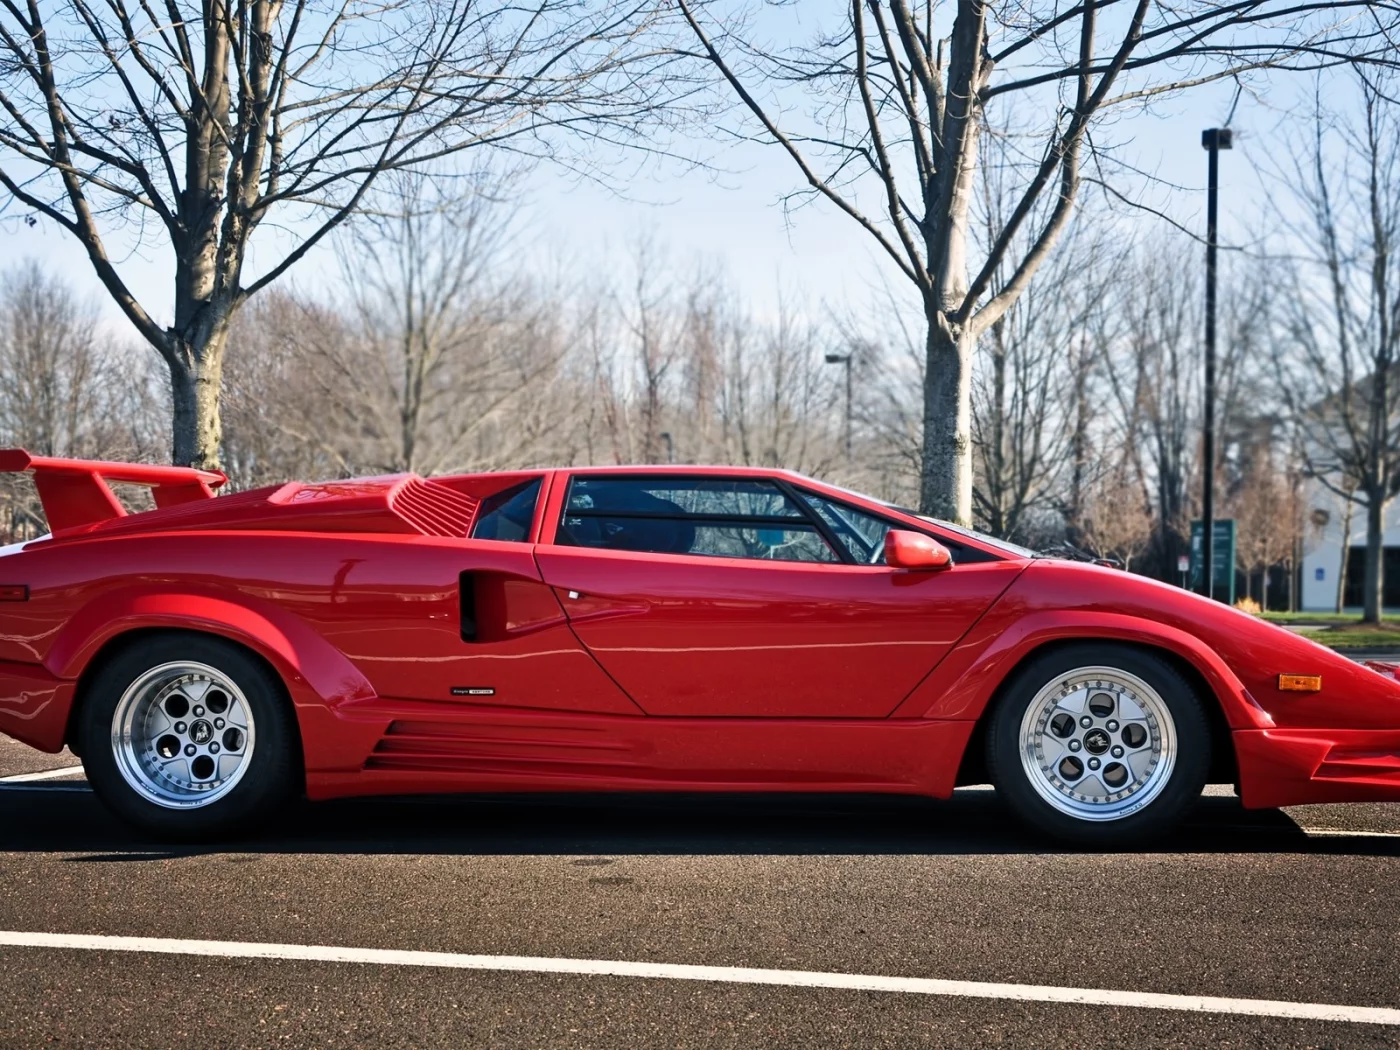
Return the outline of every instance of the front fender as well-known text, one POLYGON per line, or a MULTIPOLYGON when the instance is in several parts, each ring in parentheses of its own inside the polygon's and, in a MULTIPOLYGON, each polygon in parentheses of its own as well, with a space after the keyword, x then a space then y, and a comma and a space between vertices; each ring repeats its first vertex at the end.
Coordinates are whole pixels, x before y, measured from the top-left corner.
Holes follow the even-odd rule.
POLYGON ((302 737, 307 770, 341 768, 354 757, 340 754, 333 744, 337 734, 325 731, 334 723, 333 709, 346 702, 374 698, 375 691, 358 667, 299 618, 274 605, 241 594, 181 592, 142 588, 106 593, 81 609, 67 621, 46 654, 43 665, 55 678, 72 681, 82 677, 105 647, 134 631, 157 629, 193 630, 216 635, 244 645, 264 658, 281 677, 291 698, 302 737))
POLYGON ((1010 602, 1006 608, 996 608, 978 623, 910 695, 895 713, 895 717, 970 720, 979 719, 1003 682, 1031 653, 1044 646, 1064 641, 1113 640, 1161 649, 1189 663, 1202 677, 1219 702, 1230 729, 1272 728, 1274 722, 1220 657, 1200 639, 1177 628, 1133 615, 1087 610, 1048 610, 1025 613, 1010 602))

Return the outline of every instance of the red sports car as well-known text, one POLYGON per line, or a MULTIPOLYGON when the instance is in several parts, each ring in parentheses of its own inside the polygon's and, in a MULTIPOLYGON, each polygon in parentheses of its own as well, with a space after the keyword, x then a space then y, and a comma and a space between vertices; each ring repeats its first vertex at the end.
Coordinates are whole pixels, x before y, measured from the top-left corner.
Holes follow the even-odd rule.
POLYGON ((439 792, 606 790, 903 792, 945 798, 957 784, 991 781, 1013 810, 1037 829, 1105 846, 1139 840, 1176 822, 1209 779, 1236 783, 1245 807, 1400 798, 1400 681, 1242 613, 1175 588, 1105 567, 1054 559, 785 471, 685 466, 540 470, 441 477, 395 476, 312 484, 292 483, 215 498, 222 475, 188 469, 49 459, 0 451, 0 470, 32 472, 53 535, 0 550, 0 730, 47 752, 72 747, 99 797, 117 814, 165 837, 207 837, 249 826, 290 797, 439 792), (157 509, 128 515, 109 483, 149 486, 157 509))

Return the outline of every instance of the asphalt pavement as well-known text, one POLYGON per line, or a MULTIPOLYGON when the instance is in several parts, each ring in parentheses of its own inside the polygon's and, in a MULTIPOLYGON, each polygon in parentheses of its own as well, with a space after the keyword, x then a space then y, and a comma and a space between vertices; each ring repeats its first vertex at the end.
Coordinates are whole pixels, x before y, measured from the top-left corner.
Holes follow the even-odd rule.
MULTIPOLYGON (((959 791, 952 801, 859 797, 597 796, 366 800, 297 806, 252 838, 220 845, 173 848, 136 834, 107 815, 78 775, 0 782, 0 932, 170 939, 126 952, 101 941, 57 947, 0 946, 0 1046, 167 1047, 1083 1047, 1335 1047, 1400 1045, 1400 1025, 1235 1013, 1201 1012, 1188 1005, 1203 996, 1344 1008, 1400 1008, 1400 806, 1304 807, 1283 812, 1245 812, 1227 791, 1209 794, 1179 833, 1147 850, 1105 855, 1066 849, 1020 829, 986 790, 959 791), (247 944, 335 947, 337 961, 238 957, 247 944), (902 977, 975 983, 976 995, 890 989, 902 977), (1067 988, 1125 992, 1118 1005, 1037 1001, 1067 988), (802 975, 868 975, 874 988, 801 987, 802 975), (543 972, 540 960, 599 961, 598 973, 543 972), (750 984, 755 970, 797 971, 796 983, 750 984), (679 980, 666 965, 725 967, 679 980), (376 955, 381 950, 453 953, 429 958, 376 955), (1183 997, 1164 1008, 1146 1005, 1158 993, 1183 997)), ((0 745, 0 778, 44 772, 76 761, 0 745)))

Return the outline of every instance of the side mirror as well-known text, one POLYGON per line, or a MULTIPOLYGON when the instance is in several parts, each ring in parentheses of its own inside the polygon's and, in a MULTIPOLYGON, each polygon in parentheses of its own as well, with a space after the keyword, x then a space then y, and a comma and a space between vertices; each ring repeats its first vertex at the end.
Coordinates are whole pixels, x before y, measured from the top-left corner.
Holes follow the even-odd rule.
POLYGON ((894 529, 885 534, 885 563, 891 567, 915 570, 938 571, 949 569, 953 564, 951 553, 947 548, 931 537, 917 532, 894 529))

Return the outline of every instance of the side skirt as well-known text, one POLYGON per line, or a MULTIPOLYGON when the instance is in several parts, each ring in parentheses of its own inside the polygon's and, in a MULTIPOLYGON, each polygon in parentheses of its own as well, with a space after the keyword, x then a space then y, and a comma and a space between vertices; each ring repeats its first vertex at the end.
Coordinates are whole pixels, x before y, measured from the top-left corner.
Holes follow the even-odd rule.
POLYGON ((376 724, 377 738, 359 769, 307 771, 307 791, 312 799, 374 794, 547 791, 821 791, 894 792, 943 797, 950 795, 974 722, 943 720, 825 720, 639 717, 579 714, 472 705, 446 705, 382 699, 354 706, 353 720, 363 729, 368 721, 376 724))

